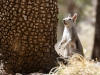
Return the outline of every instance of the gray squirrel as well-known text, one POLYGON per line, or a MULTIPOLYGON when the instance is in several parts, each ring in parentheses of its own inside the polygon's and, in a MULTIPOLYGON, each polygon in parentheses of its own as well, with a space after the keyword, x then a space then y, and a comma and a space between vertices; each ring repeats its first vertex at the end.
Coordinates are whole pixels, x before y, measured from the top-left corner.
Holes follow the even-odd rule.
POLYGON ((77 16, 76 12, 73 17, 71 17, 70 13, 68 17, 63 19, 64 29, 62 39, 59 46, 59 49, 62 48, 64 49, 64 57, 71 56, 75 53, 78 53, 84 56, 83 49, 80 41, 78 37, 77 32, 75 28, 75 27, 77 16))

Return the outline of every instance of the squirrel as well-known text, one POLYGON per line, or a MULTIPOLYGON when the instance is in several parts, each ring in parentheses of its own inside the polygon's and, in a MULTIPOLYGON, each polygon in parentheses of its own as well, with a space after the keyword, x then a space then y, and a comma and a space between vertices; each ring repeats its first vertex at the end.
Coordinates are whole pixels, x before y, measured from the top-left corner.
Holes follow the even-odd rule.
POLYGON ((63 19, 64 29, 62 39, 59 46, 59 50, 62 46, 64 50, 64 57, 71 56, 75 53, 78 53, 84 56, 83 49, 83 48, 77 34, 77 32, 75 28, 75 27, 77 16, 76 12, 72 18, 70 14, 69 13, 68 17, 63 19))

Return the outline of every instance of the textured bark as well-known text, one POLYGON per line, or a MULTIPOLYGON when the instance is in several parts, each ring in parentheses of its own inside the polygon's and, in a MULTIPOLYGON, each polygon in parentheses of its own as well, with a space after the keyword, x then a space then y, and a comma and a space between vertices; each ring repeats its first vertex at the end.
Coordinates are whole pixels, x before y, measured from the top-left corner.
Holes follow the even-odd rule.
POLYGON ((94 45, 93 49, 92 58, 93 59, 95 60, 97 58, 100 62, 100 0, 98 0, 98 3, 96 13, 96 20, 95 33, 94 45))
POLYGON ((57 26, 58 18, 57 20, 58 9, 57 4, 57 0, 0 0, 0 54, 0 59, 3 60, 5 70, 9 73, 29 73, 43 70, 46 73, 53 67, 57 65, 56 61, 56 57, 58 56, 54 48, 54 46, 57 40, 57 33, 56 35, 57 26))

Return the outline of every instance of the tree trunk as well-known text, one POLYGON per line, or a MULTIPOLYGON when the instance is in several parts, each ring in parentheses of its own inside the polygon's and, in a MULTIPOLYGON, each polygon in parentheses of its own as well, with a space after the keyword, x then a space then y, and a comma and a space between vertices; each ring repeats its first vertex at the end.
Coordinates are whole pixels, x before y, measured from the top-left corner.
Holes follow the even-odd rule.
POLYGON ((98 3, 96 12, 97 12, 96 16, 96 20, 95 33, 94 46, 93 48, 92 59, 96 60, 95 59, 97 58, 100 62, 100 0, 98 0, 98 3))
POLYGON ((28 73, 40 71, 44 71, 45 73, 49 72, 49 70, 57 65, 56 60, 56 59, 58 56, 54 48, 54 46, 57 41, 57 21, 58 23, 57 15, 58 13, 57 0, 1 0, 0 3, 0 50, 1 56, 0 54, 0 59, 3 60, 5 70, 9 73, 28 73))

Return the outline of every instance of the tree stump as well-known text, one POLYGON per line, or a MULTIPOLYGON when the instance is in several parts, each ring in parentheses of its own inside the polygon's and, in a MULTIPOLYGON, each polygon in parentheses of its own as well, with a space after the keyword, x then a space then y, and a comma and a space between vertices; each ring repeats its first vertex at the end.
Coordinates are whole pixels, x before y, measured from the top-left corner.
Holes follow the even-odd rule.
POLYGON ((58 21, 57 17, 58 11, 57 0, 1 0, 0 3, 0 59, 3 60, 4 65, 4 69, 5 69, 7 73, 28 73, 37 72, 42 70, 43 72, 48 73, 51 68, 57 65, 56 61, 56 57, 58 56, 55 50, 54 46, 57 41, 57 25, 58 21))

